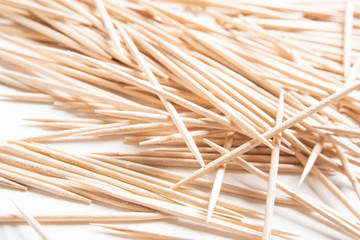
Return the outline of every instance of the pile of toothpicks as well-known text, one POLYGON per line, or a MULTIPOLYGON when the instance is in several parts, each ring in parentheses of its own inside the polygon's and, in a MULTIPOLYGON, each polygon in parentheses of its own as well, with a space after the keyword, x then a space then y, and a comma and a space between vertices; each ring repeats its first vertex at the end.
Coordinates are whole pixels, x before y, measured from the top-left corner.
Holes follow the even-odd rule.
POLYGON ((0 216, 0 223, 20 224, 26 220, 43 239, 48 239, 42 226, 49 223, 94 224, 140 239, 187 239, 178 234, 171 236, 164 232, 127 229, 115 223, 176 219, 224 232, 234 239, 298 239, 303 233, 273 228, 274 206, 305 212, 309 217, 329 225, 349 239, 360 239, 360 0, 284 0, 274 1, 256 0, 154 0, 0 0, 0 84, 19 90, 15 93, 0 93, 0 100, 48 104, 73 114, 73 118, 62 119, 33 117, 26 119, 52 131, 20 139, 10 139, 0 146, 0 185, 26 191, 36 189, 64 200, 69 199, 87 204, 105 204, 114 209, 114 214, 92 215, 34 215, 14 202, 21 215, 0 216), (146 150, 135 152, 89 152, 85 154, 68 153, 46 145, 52 141, 85 141, 92 138, 100 142, 115 136, 129 144, 146 146, 146 150), (300 187, 304 181, 310 184, 321 183, 346 209, 346 213, 307 193, 300 187), (223 179, 229 171, 239 177, 250 174, 266 184, 265 191, 253 183, 243 186, 234 181, 228 183, 223 179), (262 208, 255 209, 233 199, 252 199, 262 204, 262 208), (297 180, 295 185, 282 182, 279 175, 288 175, 297 180), (350 201, 341 187, 350 188, 356 199, 350 201), (221 198, 222 194, 230 194, 232 198, 221 198), (347 179, 338 183, 337 176, 347 179), (176 169, 188 169, 187 173, 176 169))

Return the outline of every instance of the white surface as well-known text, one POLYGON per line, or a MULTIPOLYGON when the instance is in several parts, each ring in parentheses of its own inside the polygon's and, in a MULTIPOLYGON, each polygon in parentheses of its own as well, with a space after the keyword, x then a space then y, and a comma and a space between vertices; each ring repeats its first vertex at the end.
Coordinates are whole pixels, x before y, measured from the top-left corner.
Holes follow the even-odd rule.
MULTIPOLYGON (((120 211, 116 209, 94 204, 86 205, 59 198, 31 189, 25 192, 0 187, 0 215, 11 214, 19 214, 11 203, 11 199, 15 199, 18 203, 34 215, 39 214, 106 212, 120 211)), ((21 119, 26 118, 42 118, 73 117, 73 115, 63 111, 55 109, 51 106, 44 104, 31 104, 27 103, 0 101, 0 143, 4 144, 7 139, 15 139, 38 134, 44 130, 21 119)), ((304 239, 351 239, 336 231, 334 227, 326 221, 322 221, 322 217, 312 216, 307 211, 303 212, 283 207, 275 207, 274 228, 302 235, 304 239)), ((177 220, 167 220, 138 223, 121 223, 122 226, 180 236, 191 239, 235 239, 230 235, 224 234, 219 231, 188 222, 177 220)), ((53 239, 84 239, 91 240, 100 239, 104 240, 123 239, 120 235, 115 232, 88 225, 64 225, 44 225, 46 233, 53 239)), ((76 141, 52 143, 51 146, 76 153, 86 153, 100 151, 120 151, 129 152, 134 151, 138 148, 123 144, 120 137, 106 140, 94 141, 76 141)), ((11 225, 0 225, 0 240, 36 240, 40 238, 35 233, 27 224, 11 225)), ((312 184, 310 189, 306 184, 310 179, 307 179, 301 190, 321 200, 345 214, 349 212, 320 184, 312 184)), ((266 189, 262 181, 253 176, 227 173, 225 181, 237 185, 255 185, 262 189, 266 189)), ((250 199, 227 196, 243 206, 248 206, 260 211, 264 211, 264 203, 250 199)), ((351 186, 346 179, 339 179, 340 186, 345 186, 344 192, 353 202, 358 201, 353 194, 351 186)), ((280 177, 295 187, 300 176, 292 177, 280 177)), ((0 94, 14 92, 14 90, 0 85, 0 94)))

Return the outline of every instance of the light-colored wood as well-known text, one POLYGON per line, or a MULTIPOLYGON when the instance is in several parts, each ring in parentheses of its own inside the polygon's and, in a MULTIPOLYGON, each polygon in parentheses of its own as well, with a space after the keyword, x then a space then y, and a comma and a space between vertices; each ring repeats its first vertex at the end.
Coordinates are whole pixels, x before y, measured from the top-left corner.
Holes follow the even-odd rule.
MULTIPOLYGON (((342 203, 344 206, 348 208, 351 213, 359 219, 360 219, 360 211, 355 204, 355 206, 354 206, 340 189, 327 177, 315 166, 313 166, 311 170, 311 173, 321 181, 342 203)), ((305 161, 306 159, 304 155, 303 155, 299 152, 297 152, 296 155, 303 165, 305 165, 305 161)))
MULTIPOLYGON (((351 232, 356 235, 360 235, 359 229, 349 220, 343 220, 347 218, 345 218, 333 213, 335 212, 325 205, 318 202, 316 203, 314 200, 302 193, 301 194, 293 189, 288 187, 286 184, 281 183, 280 184, 278 180, 277 186, 280 190, 285 192, 295 199, 297 201, 304 206, 309 208, 321 215, 325 218, 334 223, 347 229, 351 232)), ((269 175, 253 166, 249 163, 239 157, 234 160, 239 164, 240 164, 250 172, 261 178, 267 182, 269 175)), ((215 144, 210 141, 206 140, 209 145, 218 151, 224 154, 230 151, 225 149, 220 146, 215 144)))
MULTIPOLYGON (((173 180, 181 180, 185 175, 177 172, 150 166, 121 159, 116 159, 105 156, 94 155, 92 154, 88 156, 110 163, 136 171, 155 176, 161 176, 168 179, 173 180)), ((266 193, 264 192, 252 189, 243 188, 229 184, 223 183, 222 186, 222 191, 237 194, 244 196, 251 197, 258 199, 265 199, 266 193)), ((211 188, 212 186, 211 181, 201 178, 195 180, 192 184, 203 187, 211 188)), ((291 200, 283 197, 277 196, 276 201, 283 204, 291 204, 291 200)))
MULTIPOLYGON (((185 81, 186 85, 192 89, 195 93, 204 97, 208 101, 213 104, 216 108, 223 112, 238 126, 241 131, 249 135, 249 136, 261 139, 262 142, 271 148, 273 147, 267 140, 263 138, 259 132, 245 120, 242 114, 234 109, 227 103, 219 99, 198 82, 193 80, 195 77, 199 79, 203 78, 205 82, 208 86, 211 82, 206 81, 204 77, 200 74, 194 71, 189 67, 186 66, 182 61, 186 62, 187 64, 191 64, 192 67, 195 67, 203 73, 206 71, 198 67, 197 63, 190 60, 189 57, 182 52, 172 46, 168 44, 163 40, 159 38, 148 32, 145 32, 153 39, 160 42, 161 46, 165 47, 179 58, 182 60, 180 61, 176 60, 167 58, 164 54, 153 48, 152 53, 156 59, 157 59, 167 66, 172 71, 183 81, 185 81)), ((228 94, 223 94, 224 97, 228 94)), ((216 88, 212 88, 213 91, 216 88)))
MULTIPOLYGON (((275 145, 272 151, 271 156, 271 164, 269 173, 268 188, 266 202, 265 216, 264 223, 263 235, 262 240, 269 240, 271 235, 272 223, 273 212, 274 210, 276 186, 278 171, 279 161, 280 149, 281 139, 280 141, 281 133, 278 135, 274 136, 274 141, 275 145)), ((279 101, 278 112, 276 118, 276 125, 281 124, 283 120, 284 108, 284 93, 282 90, 279 97, 279 101)))
POLYGON ((140 81, 137 79, 104 63, 78 54, 71 53, 83 60, 101 68, 103 68, 112 73, 117 74, 125 79, 129 83, 141 87, 139 88, 150 89, 151 92, 162 95, 168 99, 172 101, 182 105, 187 108, 193 111, 210 118, 226 126, 230 126, 231 129, 236 129, 231 123, 228 119, 222 117, 215 113, 193 103, 168 92, 164 90, 160 90, 150 85, 140 81))
MULTIPOLYGON (((105 193, 118 198, 126 200, 146 206, 167 213, 187 219, 193 221, 202 223, 206 220, 206 216, 193 210, 187 208, 180 205, 161 201, 140 196, 132 194, 123 195, 119 193, 118 189, 113 187, 107 186, 101 186, 88 182, 76 180, 78 182, 105 193)), ((209 226, 220 227, 218 228, 223 229, 240 236, 254 237, 262 235, 257 231, 247 227, 238 226, 231 223, 225 222, 222 220, 213 218, 211 222, 208 223, 209 226)), ((274 237, 274 239, 279 239, 278 237, 274 237)))
POLYGON ((28 188, 20 184, 10 180, 3 177, 0 177, 0 184, 7 187, 14 188, 16 189, 25 191, 29 189, 28 188))
POLYGON ((353 135, 357 136, 360 135, 360 131, 359 129, 346 127, 335 126, 319 125, 315 125, 314 127, 325 130, 332 132, 335 134, 353 135))
MULTIPOLYGON (((161 101, 169 113, 173 121, 190 150, 203 168, 205 165, 201 155, 193 139, 185 125, 180 116, 173 105, 166 99, 159 95, 161 101)), ((120 28, 120 32, 121 32, 126 43, 129 47, 139 65, 146 75, 151 83, 158 88, 162 88, 160 84, 140 53, 134 43, 126 32, 120 28)))
POLYGON ((81 202, 89 204, 91 201, 86 198, 56 186, 56 185, 49 183, 49 181, 45 182, 45 177, 35 173, 21 169, 10 166, 0 163, 0 176, 6 178, 24 185, 36 188, 65 198, 74 199, 81 202))
POLYGON ((360 200, 360 185, 357 178, 354 174, 351 168, 349 161, 346 156, 344 152, 339 146, 335 145, 334 146, 338 154, 343 166, 344 170, 353 186, 356 193, 360 200))
POLYGON ((131 61, 128 59, 124 57, 124 49, 121 47, 120 42, 119 36, 116 32, 114 26, 110 17, 109 16, 102 0, 95 0, 96 6, 100 13, 106 29, 114 45, 117 52, 116 57, 128 64, 130 63, 131 65, 131 61))
POLYGON ((12 201, 13 204, 16 208, 21 214, 26 221, 34 230, 39 236, 41 239, 45 240, 49 240, 50 238, 46 235, 44 230, 43 228, 36 219, 29 214, 27 210, 26 210, 22 207, 18 206, 20 205, 14 201, 12 201))
POLYGON ((152 198, 165 200, 164 198, 152 192, 146 190, 142 188, 128 183, 130 177, 126 175, 119 173, 115 171, 83 160, 71 154, 52 149, 39 144, 31 144, 18 141, 13 141, 13 142, 30 150, 41 154, 49 157, 52 159, 51 163, 46 163, 71 172, 77 175, 75 175, 62 172, 59 171, 58 174, 63 177, 79 178, 83 180, 84 176, 88 179, 92 179, 93 181, 109 183, 122 189, 122 191, 129 193, 130 192, 136 193, 140 195, 144 195, 152 198), (81 177, 76 176, 81 174, 81 177))
MULTIPOLYGON (((211 193, 210 197, 209 202, 207 217, 206 221, 210 223, 211 217, 215 208, 218 197, 220 193, 221 188, 226 169, 226 164, 223 165, 223 166, 218 169, 215 178, 212 189, 211 188, 211 193)), ((228 133, 225 139, 224 147, 227 149, 231 149, 231 146, 233 138, 234 133, 232 132, 233 133, 228 133)))
MULTIPOLYGON (((352 91, 356 90, 360 86, 360 82, 354 84, 350 87, 351 86, 347 87, 324 99, 318 103, 304 110, 295 116, 287 120, 281 124, 268 131, 264 133, 264 136, 271 137, 285 130, 315 113, 323 108, 347 95, 352 91)), ((208 173, 220 166, 221 166, 229 161, 234 157, 238 156, 255 147, 261 143, 255 139, 254 139, 233 150, 229 153, 215 160, 209 164, 204 168, 196 171, 188 177, 180 181, 172 187, 176 188, 182 185, 208 173)))
POLYGON ((40 103, 53 103, 55 99, 52 97, 44 94, 38 93, 20 93, 22 94, 16 93, 18 94, 0 94, 0 99, 4 100, 17 101, 31 102, 40 103))
POLYGON ((349 77, 345 79, 345 84, 350 84, 357 79, 356 75, 359 71, 360 67, 360 58, 357 58, 354 64, 353 63, 353 67, 350 70, 348 77, 349 75, 349 77))
MULTIPOLYGON (((166 214, 147 212, 119 212, 121 213, 105 214, 93 214, 89 213, 83 214, 76 214, 72 213, 70 214, 59 214, 53 215, 49 214, 43 215, 33 215, 33 218, 42 223, 102 223, 134 221, 146 221, 153 220, 168 219, 172 217, 166 214)), ((18 215, 10 214, 4 216, 0 216, 0 223, 24 223, 24 218, 18 215)))
POLYGON ((352 45, 351 45, 353 33, 352 35, 354 12, 354 4, 351 0, 347 0, 346 2, 344 20, 344 25, 343 54, 343 59, 344 75, 345 79, 349 73, 351 66, 351 59, 352 45))
POLYGON ((318 142, 314 147, 307 161, 303 171, 300 178, 298 185, 300 186, 307 176, 313 166, 314 165, 317 158, 321 152, 323 147, 322 148, 323 144, 322 142, 318 142))
POLYGON ((139 237, 147 239, 155 239, 174 240, 185 240, 185 238, 173 237, 168 236, 166 235, 148 232, 130 229, 129 229, 114 225, 98 224, 91 224, 93 225, 116 231, 128 235, 139 237))
POLYGON ((60 10, 53 9, 36 4, 31 4, 24 2, 17 2, 10 0, 1 0, 1 3, 7 5, 22 9, 28 10, 36 12, 57 18, 64 19, 64 18, 78 22, 86 23, 86 21, 82 22, 84 20, 80 17, 76 16, 76 17, 69 14, 68 13, 59 11, 60 10))
MULTIPOLYGON (((41 119, 37 116, 29 116, 35 125, 54 132, 22 137, 23 141, 11 140, 0 146, 0 184, 22 190, 36 188, 53 194, 87 203, 91 201, 121 210, 123 208, 142 212, 135 215, 118 214, 114 216, 77 215, 37 216, 37 220, 66 222, 71 217, 78 222, 89 223, 89 218, 112 221, 124 219, 181 218, 234 234, 235 238, 268 239, 292 239, 300 236, 271 228, 275 201, 285 207, 300 207, 306 217, 332 223, 336 230, 353 239, 360 238, 360 228, 356 220, 322 202, 312 199, 300 189, 295 189, 277 180, 277 175, 286 174, 303 181, 310 171, 314 176, 305 183, 310 184, 321 182, 358 220, 360 215, 357 203, 342 191, 344 182, 333 181, 337 176, 346 177, 352 185, 354 194, 360 198, 360 179, 358 175, 360 144, 359 120, 360 108, 359 74, 360 64, 360 28, 358 4, 352 0, 340 0, 276 2, 243 0, 237 1, 190 0, 126 1, 84 0, 29 0, 22 2, 11 0, 0 0, 1 32, 0 61, 0 83, 13 88, 0 94, 1 100, 49 104, 58 109, 75 113, 80 116, 69 119, 41 119), (121 152, 78 155, 61 151, 36 142, 55 141, 101 141, 107 137, 120 137, 127 144, 135 144, 155 149, 138 153, 121 152), (240 175, 249 173, 262 179, 268 184, 268 192, 260 190, 250 182, 248 186, 241 187, 223 182, 230 171, 240 175), (264 214, 240 203, 236 198, 243 198, 266 200, 264 214), (264 226, 249 224, 248 218, 264 219, 264 226), (195 169, 191 175, 180 174, 178 168, 195 169), (214 181, 200 177, 217 170, 214 181), (220 190, 236 199, 219 197, 220 190), (277 188, 283 192, 275 194, 277 188)), ((168 238, 161 232, 155 234, 135 232, 143 238, 168 238)), ((4 220, 16 222, 24 221, 19 215, 5 216, 4 220)))

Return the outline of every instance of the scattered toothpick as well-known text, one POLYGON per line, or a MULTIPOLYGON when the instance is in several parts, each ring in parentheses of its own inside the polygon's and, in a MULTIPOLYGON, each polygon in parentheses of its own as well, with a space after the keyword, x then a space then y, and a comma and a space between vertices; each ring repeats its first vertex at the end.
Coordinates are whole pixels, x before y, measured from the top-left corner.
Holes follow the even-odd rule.
POLYGON ((19 206, 19 204, 14 201, 12 201, 13 204, 16 208, 19 211, 26 221, 43 240, 49 240, 50 238, 46 235, 44 230, 43 228, 34 217, 33 217, 23 208, 19 206))
POLYGON ((181 238, 154 233, 143 231, 136 230, 132 229, 129 229, 122 227, 114 225, 100 224, 91 224, 93 225, 116 231, 120 233, 127 234, 138 237, 149 239, 156 239, 175 240, 183 240, 186 238, 181 238))
POLYGON ((315 162, 321 151, 322 150, 323 142, 320 142, 316 143, 311 153, 311 154, 308 159, 305 166, 300 178, 298 185, 300 186, 307 176, 315 162))
MULTIPOLYGON (((280 139, 281 133, 274 137, 275 146, 271 154, 271 165, 269 173, 269 180, 267 196, 266 203, 265 215, 263 235, 262 240, 269 240, 271 235, 272 223, 272 218, 274 209, 275 199, 276 185, 278 170, 280 150, 280 146, 281 142, 280 139)), ((282 90, 279 97, 279 101, 278 112, 276 118, 276 125, 281 124, 283 120, 284 108, 284 93, 282 90)))
MULTIPOLYGON (((211 218, 213 212, 219 195, 220 193, 221 187, 225 173, 226 169, 226 163, 224 166, 220 167, 217 171, 211 193, 209 201, 208 211, 207 216, 207 222, 209 222, 211 218)), ((230 149, 231 147, 232 142, 234 133, 229 133, 225 138, 225 142, 224 146, 226 149, 230 149)))

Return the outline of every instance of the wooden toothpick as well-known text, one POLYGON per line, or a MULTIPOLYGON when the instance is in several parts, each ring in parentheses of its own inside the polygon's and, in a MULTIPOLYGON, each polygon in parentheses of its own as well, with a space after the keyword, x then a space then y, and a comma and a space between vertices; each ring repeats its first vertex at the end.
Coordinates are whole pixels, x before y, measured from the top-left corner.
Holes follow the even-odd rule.
MULTIPOLYGON (((94 214, 90 213, 82 214, 73 214, 75 213, 67 214, 58 214, 54 215, 50 214, 42 215, 33 215, 33 218, 42 223, 78 223, 106 223, 115 222, 140 221, 149 221, 153 220, 168 219, 172 217, 165 214, 160 213, 146 212, 119 212, 121 213, 101 214, 98 213, 94 214)), ((25 219, 21 216, 12 214, 10 215, 0 216, 0 223, 23 223, 25 219)))
POLYGON ((317 158, 321 152, 322 151, 323 141, 316 143, 307 161, 303 171, 300 178, 298 185, 300 186, 307 176, 315 162, 317 158))
POLYGON ((21 214, 26 221, 43 240, 49 240, 50 238, 46 235, 44 230, 43 228, 34 217, 31 216, 24 208, 20 207, 18 203, 17 203, 13 200, 12 202, 13 204, 21 214))
MULTIPOLYGON (((264 133, 264 136, 271 137, 283 131, 315 113, 323 108, 345 96, 352 91, 356 90, 360 86, 360 82, 354 83, 351 87, 347 87, 326 98, 314 105, 304 110, 295 116, 287 120, 281 124, 268 131, 264 133)), ((173 186, 173 188, 176 188, 199 177, 204 175, 210 172, 214 169, 230 161, 233 157, 238 156, 255 147, 261 143, 254 139, 237 148, 233 150, 229 153, 221 157, 209 164, 204 168, 196 171, 187 178, 182 180, 173 186)))
POLYGON ((344 20, 344 24, 343 53, 343 59, 344 75, 345 79, 348 75, 350 71, 351 66, 352 46, 352 36, 354 13, 354 4, 351 0, 347 0, 345 3, 344 20))
POLYGON ((353 186, 356 193, 360 200, 360 185, 358 180, 351 169, 349 161, 346 156, 344 152, 341 147, 340 147, 335 144, 334 146, 338 154, 343 166, 344 170, 353 186))
MULTIPOLYGON (((210 196, 208 210, 207 217, 206 221, 209 222, 211 219, 212 214, 215 208, 221 188, 224 176, 225 175, 226 165, 220 167, 217 171, 213 185, 210 196)), ((231 146, 233 138, 234 133, 228 133, 225 139, 224 147, 227 149, 231 149, 231 146)))
MULTIPOLYGON (((272 223, 272 218, 274 209, 275 199, 276 186, 278 170, 280 150, 280 146, 281 142, 280 138, 281 136, 280 134, 275 136, 274 139, 275 145, 272 151, 271 156, 271 164, 269 174, 268 189, 266 201, 265 217, 263 235, 262 240, 269 240, 271 235, 272 223)), ((282 90, 279 97, 279 101, 278 112, 276 118, 276 125, 281 124, 283 120, 284 108, 284 93, 282 90)))
MULTIPOLYGON (((203 168, 205 165, 201 155, 194 141, 184 123, 174 107, 168 100, 161 96, 159 96, 161 101, 169 113, 174 123, 180 132, 190 150, 198 161, 203 168)), ((121 32, 124 38, 135 58, 138 63, 151 83, 158 88, 162 88, 155 76, 152 72, 148 65, 145 61, 141 54, 136 47, 134 43, 126 32, 120 28, 120 32, 121 32)))
POLYGON ((95 0, 96 5, 98 9, 99 10, 103 21, 107 31, 115 47, 116 51, 116 57, 127 64, 128 64, 132 65, 131 61, 125 57, 124 56, 124 50, 121 46, 120 44, 120 40, 119 36, 116 32, 111 19, 108 14, 102 0, 95 0))
POLYGON ((93 225, 116 231, 124 234, 128 234, 134 236, 149 239, 155 239, 174 240, 185 240, 185 238, 181 238, 169 236, 162 234, 153 233, 149 232, 136 230, 132 229, 125 228, 120 226, 103 224, 91 224, 93 225))
POLYGON ((10 180, 3 177, 0 177, 0 184, 4 186, 13 188, 25 191, 29 189, 28 188, 20 184, 10 180))
MULTIPOLYGON (((282 191, 288 194, 301 204, 306 207, 315 211, 322 216, 332 222, 349 230, 352 234, 360 236, 360 232, 358 228, 351 221, 347 220, 344 221, 345 218, 333 213, 335 212, 325 205, 312 199, 304 194, 305 193, 300 193, 289 187, 285 184, 279 183, 279 179, 277 182, 277 187, 282 191)), ((269 176, 265 173, 239 157, 234 159, 237 163, 241 165, 248 171, 252 173, 266 181, 267 181, 269 176)), ((223 154, 227 153, 229 151, 216 144, 212 143, 212 142, 205 139, 206 142, 212 147, 223 154)))
MULTIPOLYGON (((360 198, 360 179, 356 168, 360 166, 360 119, 360 78, 359 9, 353 0, 304 1, 273 3, 261 0, 257 1, 183 1, 165 0, 166 4, 142 0, 135 1, 73 0, 28 0, 24 2, 12 0, 0 0, 0 41, 0 83, 8 86, 0 94, 0 100, 48 104, 77 116, 69 119, 43 118, 36 116, 28 116, 37 126, 53 131, 37 135, 21 137, 22 141, 12 140, 0 146, 0 185, 23 190, 35 188, 54 195, 86 203, 104 204, 117 210, 126 209, 139 212, 108 214, 53 214, 28 217, 37 226, 33 218, 44 223, 106 223, 177 218, 220 230, 234 238, 265 239, 292 239, 300 236, 272 228, 275 203, 288 208, 300 206, 308 218, 313 216, 330 223, 342 234, 355 239, 360 239, 360 211, 357 202, 360 198), (140 152, 129 150, 91 154, 69 153, 38 142, 89 141, 103 141, 108 137, 152 149, 140 152), (299 186, 309 172, 315 176, 307 180, 309 184, 322 183, 329 191, 330 197, 338 199, 354 216, 349 216, 307 195, 305 189, 296 189, 282 182, 279 175, 285 174, 300 178, 299 186), (223 182, 225 169, 236 174, 251 174, 267 184, 268 191, 259 190, 252 182, 244 187, 223 182), (346 177, 352 185, 355 199, 342 192, 342 182, 333 182, 333 176, 346 177), (244 197, 257 201, 256 205, 266 202, 264 214, 234 199, 244 197), (214 182, 201 177, 216 170, 214 182), (251 224, 252 218, 264 220, 264 224, 251 224), (194 172, 188 175, 179 172, 183 168, 194 172), (230 197, 220 198, 220 191, 230 197)), ((165 232, 132 231, 118 226, 101 226, 142 238, 171 239, 165 232)), ((21 215, 2 215, 0 223, 21 223, 25 221, 21 215)))

